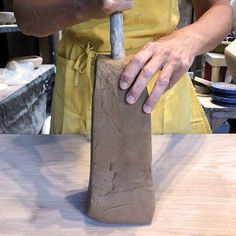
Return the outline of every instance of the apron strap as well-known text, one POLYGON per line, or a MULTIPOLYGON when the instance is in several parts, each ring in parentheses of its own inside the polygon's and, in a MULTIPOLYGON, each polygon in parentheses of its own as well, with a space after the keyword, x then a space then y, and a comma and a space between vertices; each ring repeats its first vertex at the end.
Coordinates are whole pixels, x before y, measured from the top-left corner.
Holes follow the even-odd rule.
MULTIPOLYGON (((96 54, 96 53, 94 50, 94 44, 93 46, 91 42, 88 42, 85 48, 86 49, 83 49, 84 52, 78 57, 75 63, 74 68, 78 73, 79 75, 81 74, 86 74, 89 79, 91 89, 92 88, 91 77, 91 70, 93 61, 96 54)), ((79 76, 75 76, 74 85, 76 88, 79 84, 79 76)))

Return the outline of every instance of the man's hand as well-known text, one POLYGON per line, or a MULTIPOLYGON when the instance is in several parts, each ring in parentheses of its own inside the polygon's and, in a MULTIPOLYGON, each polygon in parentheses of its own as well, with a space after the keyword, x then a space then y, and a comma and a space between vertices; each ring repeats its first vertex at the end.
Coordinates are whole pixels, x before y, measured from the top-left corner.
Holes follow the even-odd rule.
POLYGON ((120 86, 122 89, 126 89, 130 88, 126 99, 129 104, 134 104, 138 99, 141 94, 146 87, 148 83, 157 72, 161 70, 161 73, 150 95, 147 99, 144 105, 143 110, 147 113, 151 113, 151 112, 163 93, 174 86, 182 76, 183 74, 187 72, 193 61, 195 56, 194 51, 189 43, 188 36, 183 33, 176 32, 169 36, 160 39, 159 41, 155 42, 148 43, 140 52, 135 55, 128 65, 122 77, 120 82, 120 86))
POLYGON ((228 33, 231 29, 232 21, 232 11, 229 0, 206 0, 204 1, 192 0, 196 15, 199 19, 195 23, 175 32, 171 35, 162 38, 158 41, 147 44, 139 53, 135 55, 127 67, 120 81, 120 87, 123 89, 129 89, 126 100, 130 104, 135 103, 146 86, 155 73, 161 70, 161 74, 154 87, 150 95, 146 101, 143 108, 144 112, 149 113, 151 112, 163 93, 168 89, 173 87, 186 71, 187 72, 193 61, 195 56, 202 54, 215 48, 228 33), (223 16, 219 21, 219 16, 223 16))
POLYGON ((90 0, 92 1, 85 0, 81 0, 77 2, 77 7, 81 8, 85 8, 85 12, 87 12, 89 17, 89 18, 93 18, 97 19, 104 18, 110 15, 115 12, 120 11, 124 11, 132 9, 133 5, 133 0, 90 0))
POLYGON ((102 18, 108 16, 113 13, 119 11, 124 11, 132 9, 133 5, 133 0, 94 0, 91 2, 94 2, 94 16, 92 17, 98 18, 102 18), (100 10, 98 10, 98 6, 100 6, 100 10))
POLYGON ((59 30, 64 29, 70 26, 84 22, 91 19, 97 19, 106 17, 112 13, 118 11, 123 11, 131 9, 133 6, 133 0, 66 0, 46 0, 42 1, 28 0, 13 0, 14 12, 17 19, 17 22, 20 27, 21 31, 26 34, 35 36, 40 37, 44 37, 54 33, 59 30), (50 20, 50 24, 48 23, 50 20))

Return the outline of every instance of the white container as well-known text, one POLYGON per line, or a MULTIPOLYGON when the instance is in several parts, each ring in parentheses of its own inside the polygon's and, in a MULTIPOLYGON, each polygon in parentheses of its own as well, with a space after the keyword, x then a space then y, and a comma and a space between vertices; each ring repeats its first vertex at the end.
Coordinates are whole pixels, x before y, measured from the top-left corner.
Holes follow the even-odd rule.
POLYGON ((14 24, 16 21, 15 17, 13 12, 0 12, 0 24, 4 25, 7 24, 14 24))

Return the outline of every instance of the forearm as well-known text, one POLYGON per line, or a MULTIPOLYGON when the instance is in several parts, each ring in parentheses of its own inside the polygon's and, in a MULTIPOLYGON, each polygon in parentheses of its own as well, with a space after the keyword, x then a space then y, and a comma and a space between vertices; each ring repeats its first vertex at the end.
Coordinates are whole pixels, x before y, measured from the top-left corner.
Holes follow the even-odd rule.
MULTIPOLYGON (((213 4, 211 7, 206 5, 205 7, 210 7, 196 22, 177 32, 179 34, 184 34, 188 38, 188 42, 195 55, 199 55, 211 50, 215 48, 224 38, 230 31, 232 26, 232 10, 230 6, 229 2, 222 1, 222 2, 218 1, 218 3, 213 4)), ((198 12, 200 16, 203 12, 198 12)), ((198 0, 194 2, 200 2, 198 0)), ((195 5, 198 3, 194 4, 195 5)))
POLYGON ((14 0, 14 11, 16 16, 17 22, 21 30, 26 34, 37 36, 46 36, 51 34, 57 31, 65 28, 71 25, 79 23, 87 20, 91 17, 88 14, 87 4, 87 0, 72 1, 64 0, 45 0, 47 1, 37 0, 32 1, 30 0, 14 0))

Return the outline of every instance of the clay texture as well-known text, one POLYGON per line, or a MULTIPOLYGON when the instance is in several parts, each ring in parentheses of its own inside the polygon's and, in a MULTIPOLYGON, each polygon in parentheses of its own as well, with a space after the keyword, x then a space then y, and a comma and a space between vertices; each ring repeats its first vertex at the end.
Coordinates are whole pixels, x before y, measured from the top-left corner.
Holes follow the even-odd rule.
POLYGON ((125 101, 126 92, 119 89, 118 83, 126 63, 102 56, 97 59, 95 87, 93 98, 92 140, 91 149, 91 168, 90 179, 87 203, 87 212, 90 217, 102 222, 120 224, 147 224, 151 222, 154 213, 155 203, 151 166, 152 161, 151 142, 151 124, 150 115, 143 113, 142 106, 147 96, 147 91, 144 92, 138 102, 134 105, 128 105, 125 101))

